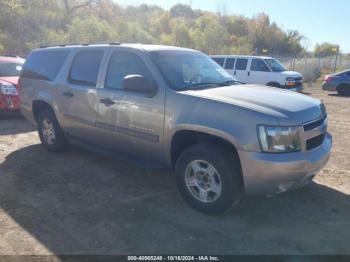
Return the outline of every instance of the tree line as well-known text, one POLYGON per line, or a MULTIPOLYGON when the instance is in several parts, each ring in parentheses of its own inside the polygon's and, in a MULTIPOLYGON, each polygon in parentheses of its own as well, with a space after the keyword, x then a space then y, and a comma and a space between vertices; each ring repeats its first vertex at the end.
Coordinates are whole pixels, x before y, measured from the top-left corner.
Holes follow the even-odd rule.
POLYGON ((110 0, 0 0, 0 54, 5 52, 25 55, 31 50, 40 46, 74 43, 123 42, 175 45, 196 49, 209 54, 267 54, 297 56, 306 52, 302 44, 304 37, 297 30, 284 30, 275 23, 270 21, 269 16, 263 13, 257 14, 252 18, 236 15, 224 15, 212 12, 192 9, 189 5, 177 4, 169 10, 165 10, 158 6, 144 4, 137 6, 131 6, 123 7, 110 0))

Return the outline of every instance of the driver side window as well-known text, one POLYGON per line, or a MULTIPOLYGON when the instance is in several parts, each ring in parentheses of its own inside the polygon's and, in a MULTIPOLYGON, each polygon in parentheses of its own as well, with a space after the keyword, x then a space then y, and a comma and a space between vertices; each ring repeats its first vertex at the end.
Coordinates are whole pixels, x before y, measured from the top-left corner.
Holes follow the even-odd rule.
POLYGON ((259 59, 253 59, 251 65, 251 71, 257 71, 266 72, 270 72, 270 70, 263 60, 259 59))
POLYGON ((105 82, 105 88, 112 89, 120 90, 122 87, 122 82, 124 78, 129 75, 140 75, 144 77, 150 81, 152 81, 152 78, 151 74, 142 60, 142 59, 135 54, 127 51, 115 51, 112 55, 110 59, 105 82))

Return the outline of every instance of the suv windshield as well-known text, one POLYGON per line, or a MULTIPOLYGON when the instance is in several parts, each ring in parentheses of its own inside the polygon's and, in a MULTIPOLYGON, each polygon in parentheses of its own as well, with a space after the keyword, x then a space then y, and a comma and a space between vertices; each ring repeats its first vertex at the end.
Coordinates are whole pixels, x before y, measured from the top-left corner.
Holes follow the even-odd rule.
POLYGON ((265 61, 269 66, 273 72, 281 72, 286 71, 284 67, 278 60, 274 59, 265 59, 265 61))
POLYGON ((21 63, 7 62, 0 62, 0 77, 6 77, 15 76, 19 76, 22 68, 22 64, 21 63))
POLYGON ((186 51, 151 51, 151 57, 170 87, 178 91, 192 89, 192 90, 215 87, 225 85, 230 85, 237 82, 233 77, 209 57, 201 53, 186 51))

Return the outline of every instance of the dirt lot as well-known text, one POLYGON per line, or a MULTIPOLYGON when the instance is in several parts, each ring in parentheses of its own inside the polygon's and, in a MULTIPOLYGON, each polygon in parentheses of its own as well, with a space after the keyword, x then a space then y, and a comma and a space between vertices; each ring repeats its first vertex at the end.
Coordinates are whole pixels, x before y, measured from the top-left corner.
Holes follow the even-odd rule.
POLYGON ((40 146, 37 134, 23 118, 0 118, 0 254, 122 254, 139 253, 145 254, 164 253, 259 254, 350 254, 350 98, 333 95, 320 91, 319 87, 306 88, 313 96, 323 99, 329 111, 329 127, 334 139, 333 153, 329 162, 312 184, 300 190, 269 198, 246 198, 241 205, 229 214, 219 217, 208 217, 195 212, 184 203, 176 190, 173 177, 166 173, 148 172, 123 162, 106 158, 78 149, 73 149, 61 154, 48 153, 40 146))

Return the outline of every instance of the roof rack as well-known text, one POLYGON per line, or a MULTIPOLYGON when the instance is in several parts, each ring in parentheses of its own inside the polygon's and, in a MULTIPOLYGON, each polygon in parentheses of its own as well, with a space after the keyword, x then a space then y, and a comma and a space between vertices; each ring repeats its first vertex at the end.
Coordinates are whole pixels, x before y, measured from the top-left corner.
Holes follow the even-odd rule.
POLYGON ((73 43, 63 44, 51 45, 46 46, 44 45, 39 47, 41 48, 58 47, 75 46, 82 46, 99 45, 119 45, 122 43, 118 42, 98 42, 94 43, 73 43))

